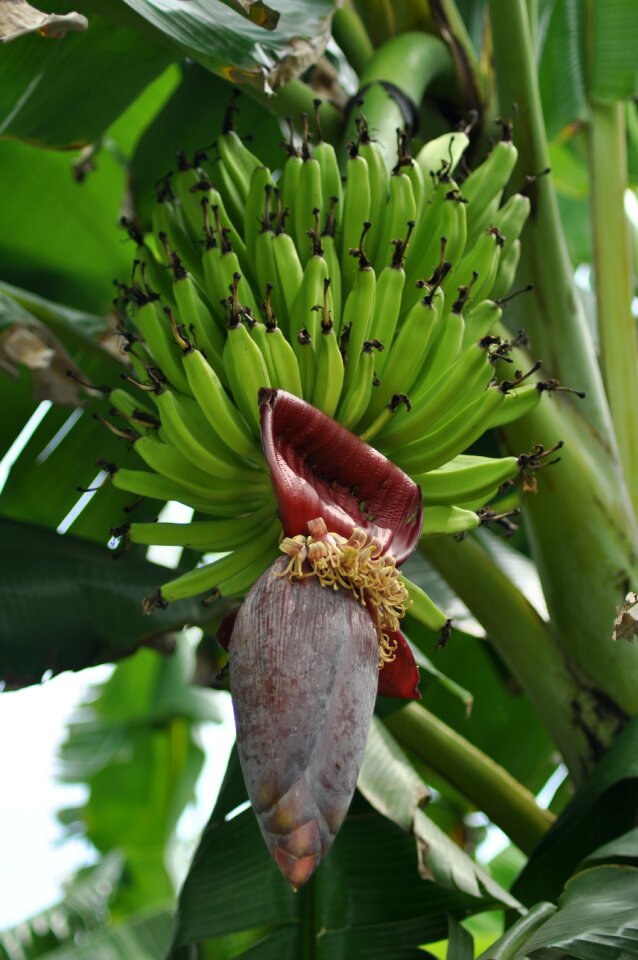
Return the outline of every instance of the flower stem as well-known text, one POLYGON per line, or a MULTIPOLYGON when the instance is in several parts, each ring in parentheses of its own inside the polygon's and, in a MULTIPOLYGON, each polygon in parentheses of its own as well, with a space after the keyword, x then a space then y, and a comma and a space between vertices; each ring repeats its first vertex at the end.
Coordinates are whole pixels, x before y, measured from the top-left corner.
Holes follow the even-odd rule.
POLYGON ((360 75, 374 54, 374 48, 366 28, 351 0, 347 0, 344 4, 336 10, 333 16, 332 29, 334 38, 355 71, 360 75))
POLYGON ((627 159, 624 103, 592 100, 590 104, 589 149, 591 176, 591 196, 598 326, 603 375, 622 462, 634 509, 638 516, 638 392, 638 344, 634 319, 631 312, 632 288, 632 272, 629 236, 624 210, 624 195, 627 188, 627 159))
POLYGON ((469 537, 460 542, 439 538, 422 542, 419 549, 448 582, 484 627, 494 648, 523 688, 552 735, 576 783, 580 782, 615 736, 624 718, 620 710, 614 709, 611 699, 598 689, 593 679, 578 669, 552 633, 550 626, 543 621, 524 596, 475 539, 469 537))
POLYGON ((517 104, 514 135, 520 154, 517 172, 521 186, 525 177, 536 177, 527 187, 532 203, 532 215, 524 231, 523 255, 518 275, 534 283, 534 292, 523 304, 512 303, 511 314, 515 323, 521 310, 520 326, 525 327, 545 367, 566 384, 585 391, 586 397, 581 408, 601 437, 608 441, 614 434, 592 340, 573 279, 573 272, 561 226, 556 195, 551 175, 543 174, 549 167, 549 155, 540 97, 534 51, 525 0, 489 0, 496 65, 497 86, 501 111, 506 114, 517 104))
POLYGON ((502 829, 523 852, 530 854, 553 822, 553 815, 538 806, 532 794, 497 763, 419 704, 413 703, 383 719, 385 724, 402 746, 407 747, 458 789, 502 829))

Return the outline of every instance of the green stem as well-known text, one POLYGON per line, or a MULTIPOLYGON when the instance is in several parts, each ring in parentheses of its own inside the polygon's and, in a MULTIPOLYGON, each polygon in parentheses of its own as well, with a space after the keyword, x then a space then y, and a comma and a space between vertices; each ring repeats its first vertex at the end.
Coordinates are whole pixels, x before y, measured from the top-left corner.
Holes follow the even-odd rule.
POLYGON ((611 701, 599 691, 593 681, 575 668, 573 663, 557 642, 548 625, 539 616, 524 596, 475 539, 469 537, 459 543, 442 537, 423 542, 419 549, 451 586, 486 630, 491 643, 526 693, 553 737, 575 781, 580 782, 615 736, 623 718, 618 710, 613 710, 611 701), (609 703, 607 716, 601 708, 609 703))
MULTIPOLYGON (((422 33, 404 33, 390 39, 379 48, 360 77, 360 85, 364 102, 363 109, 371 130, 383 149, 389 170, 396 163, 396 130, 405 128, 405 118, 401 108, 381 82, 387 82, 400 89, 418 107, 427 88, 434 79, 447 75, 453 83, 453 71, 451 58, 445 44, 437 37, 422 33)), ((357 138, 353 115, 344 135, 343 143, 357 138)))
MULTIPOLYGON (((305 113, 309 116, 310 127, 314 129, 314 101, 317 95, 309 86, 300 80, 295 79, 279 88, 273 96, 269 97, 246 85, 245 91, 247 95, 252 97, 277 116, 283 118, 291 116, 297 121, 300 113, 305 113)), ((320 109, 320 119, 322 131, 322 135, 325 140, 334 144, 338 143, 342 133, 343 117, 339 110, 327 101, 323 99, 320 109)))
POLYGON ((346 0, 343 6, 337 9, 333 15, 332 30, 334 38, 355 71, 360 75, 374 54, 374 48, 365 26, 350 0, 346 0))
POLYGON ((532 794, 497 763, 419 704, 412 703, 404 708, 384 718, 383 722, 402 746, 406 747, 458 789, 502 829, 523 852, 530 854, 553 822, 553 816, 538 806, 532 794))
MULTIPOLYGON (((531 187, 532 215, 524 233, 523 256, 519 276, 534 283, 533 295, 513 303, 511 313, 530 334, 534 348, 543 359, 545 367, 566 384, 584 390, 587 396, 582 409, 606 444, 614 434, 593 344, 573 280, 573 272, 561 227, 555 189, 550 175, 541 175, 531 187)), ((515 123, 515 140, 520 152, 518 174, 521 184, 525 176, 538 175, 549 168, 549 156, 532 41, 525 0, 489 0, 496 64, 497 85, 501 109, 506 115, 516 103, 518 111, 515 123)))
POLYGON ((638 346, 635 321, 631 312, 632 290, 632 273, 630 241, 624 210, 624 195, 627 188, 627 158, 624 104, 592 100, 590 104, 589 151, 591 175, 591 197, 598 326, 603 376, 619 447, 619 451, 635 513, 638 515, 638 377, 638 346))

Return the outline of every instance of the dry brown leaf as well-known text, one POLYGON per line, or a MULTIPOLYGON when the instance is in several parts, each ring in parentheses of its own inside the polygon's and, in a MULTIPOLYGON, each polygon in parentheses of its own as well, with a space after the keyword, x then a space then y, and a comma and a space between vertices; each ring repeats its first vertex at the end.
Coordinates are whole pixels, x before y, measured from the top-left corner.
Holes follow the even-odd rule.
POLYGON ((626 597, 625 602, 621 608, 614 623, 614 627, 613 640, 624 639, 630 642, 638 636, 638 595, 634 592, 629 592, 626 597))
POLYGON ((32 33, 37 32, 46 37, 53 38, 63 38, 68 31, 84 31, 89 27, 87 18, 76 12, 61 15, 57 14, 47 14, 35 8, 24 0, 0 0, 0 42, 7 42, 32 33))
POLYGON ((68 371, 72 370, 76 375, 81 376, 80 371, 57 338, 43 326, 30 327, 22 324, 14 324, 4 329, 0 335, 0 365, 10 376, 18 376, 18 365, 25 365, 33 373, 33 390, 35 398, 39 400, 47 399, 64 405, 79 406, 82 401, 79 391, 78 383, 68 376, 68 371))

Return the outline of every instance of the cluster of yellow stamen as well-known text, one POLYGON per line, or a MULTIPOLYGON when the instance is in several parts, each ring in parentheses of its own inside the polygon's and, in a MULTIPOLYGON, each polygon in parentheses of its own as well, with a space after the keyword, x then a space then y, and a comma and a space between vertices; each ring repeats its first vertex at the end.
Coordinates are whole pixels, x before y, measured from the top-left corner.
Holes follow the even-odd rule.
POLYGON ((278 576, 288 576, 290 582, 316 576, 323 587, 349 590, 363 606, 369 607, 379 641, 379 668, 395 659, 397 643, 388 634, 399 629, 399 621, 405 614, 409 601, 408 593, 394 558, 388 554, 383 554, 380 545, 360 528, 354 527, 349 539, 328 530, 323 519, 318 518, 308 523, 309 536, 300 535, 284 538, 280 544, 280 550, 291 558, 288 565, 278 576))

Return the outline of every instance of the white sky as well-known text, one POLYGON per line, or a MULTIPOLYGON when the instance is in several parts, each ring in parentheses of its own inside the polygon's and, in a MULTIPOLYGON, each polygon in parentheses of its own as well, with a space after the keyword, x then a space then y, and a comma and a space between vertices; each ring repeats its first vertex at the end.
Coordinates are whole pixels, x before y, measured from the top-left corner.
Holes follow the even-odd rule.
MULTIPOLYGON (((62 883, 79 868, 94 861, 94 850, 86 841, 76 838, 62 842, 63 829, 55 819, 56 810, 82 802, 86 791, 80 786, 55 783, 56 752, 65 735, 65 723, 87 687, 107 678, 113 668, 101 666, 75 674, 65 673, 41 685, 0 694, 0 768, 2 775, 0 786, 0 891, 0 929, 12 926, 57 902, 62 896, 62 883)), ((196 803, 185 811, 177 832, 186 847, 176 866, 177 881, 182 879, 194 843, 209 816, 219 788, 234 735, 230 697, 224 693, 218 697, 226 719, 222 725, 209 724, 202 728, 202 740, 208 757, 198 784, 196 803)))

